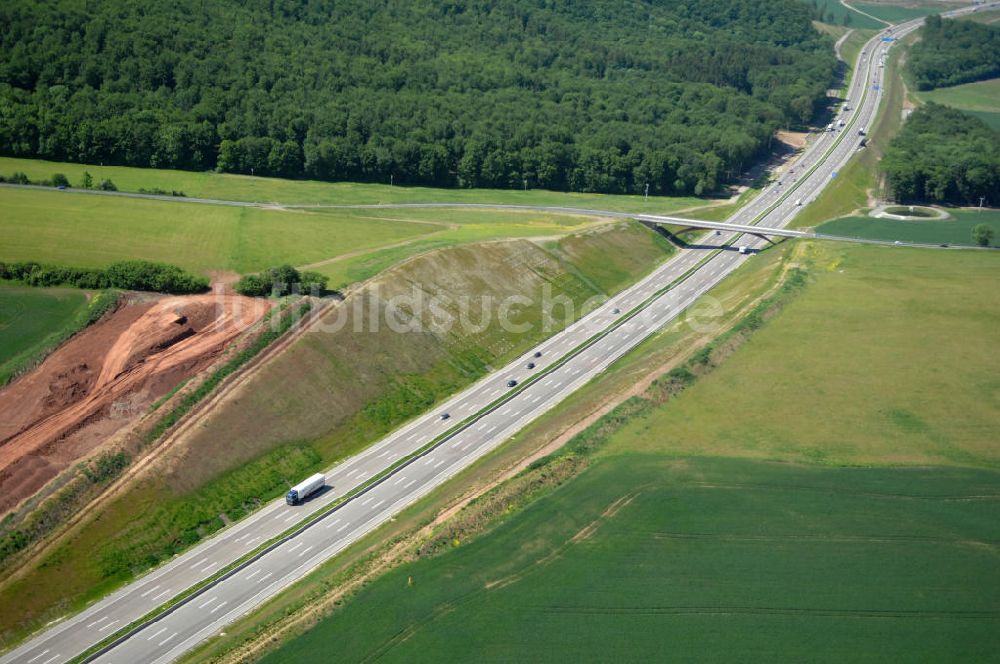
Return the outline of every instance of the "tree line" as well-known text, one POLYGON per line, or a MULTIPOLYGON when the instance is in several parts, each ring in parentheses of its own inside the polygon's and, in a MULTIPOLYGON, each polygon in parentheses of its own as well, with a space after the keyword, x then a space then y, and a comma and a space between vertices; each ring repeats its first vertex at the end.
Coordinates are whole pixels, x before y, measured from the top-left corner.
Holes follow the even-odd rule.
POLYGON ((796 0, 679 0, 669 3, 599 0, 560 3, 547 0, 313 0, 179 0, 169 3, 125 3, 103 0, 7 0, 0 5, 0 152, 8 155, 94 163, 223 171, 289 177, 467 187, 538 187, 561 190, 625 193, 702 194, 716 189, 765 152, 776 128, 804 126, 821 107, 837 67, 829 40, 810 26, 812 7, 796 0))
POLYGON ((1000 133, 994 131, 979 119, 943 105, 928 103, 911 114, 896 137, 891 141, 881 164, 891 190, 897 202, 931 202, 964 205, 978 205, 982 196, 988 204, 1000 205, 1000 133))
POLYGON ((921 39, 911 47, 908 57, 908 67, 919 90, 927 90, 983 80, 1000 76, 1000 27, 982 24, 966 20, 943 20, 939 15, 930 15, 920 31, 921 39))
POLYGON ((206 278, 193 275, 173 265, 139 260, 113 262, 105 268, 79 268, 37 263, 32 261, 0 263, 0 279, 19 281, 27 285, 41 287, 70 285, 87 289, 101 289, 112 288, 158 292, 172 294, 182 294, 199 293, 208 290, 209 283, 206 278))

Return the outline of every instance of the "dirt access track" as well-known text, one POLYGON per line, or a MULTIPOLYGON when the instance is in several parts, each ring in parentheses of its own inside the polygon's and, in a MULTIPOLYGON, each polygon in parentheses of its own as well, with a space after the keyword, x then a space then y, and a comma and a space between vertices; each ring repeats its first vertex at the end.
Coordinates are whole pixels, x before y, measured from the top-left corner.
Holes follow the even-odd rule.
POLYGON ((206 295, 164 297, 131 295, 125 304, 60 347, 37 368, 0 391, 0 514, 6 513, 62 471, 139 418, 153 402, 180 383, 207 367, 235 338, 261 319, 271 306, 267 301, 220 293, 206 295))

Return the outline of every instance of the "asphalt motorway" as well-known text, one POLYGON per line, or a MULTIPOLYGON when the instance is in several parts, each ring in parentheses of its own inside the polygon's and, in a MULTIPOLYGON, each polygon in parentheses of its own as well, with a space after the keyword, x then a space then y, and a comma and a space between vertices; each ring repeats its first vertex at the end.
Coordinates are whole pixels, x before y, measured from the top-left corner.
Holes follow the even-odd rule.
MULTIPOLYGON (((646 278, 500 370, 483 379, 327 473, 327 489, 302 505, 291 507, 278 500, 4 656, 0 663, 63 664, 280 535, 280 540, 154 620, 125 634, 114 646, 95 655, 96 662, 171 662, 281 591, 488 452, 555 405, 652 334, 675 319, 765 244, 760 238, 723 232, 708 236, 698 245, 715 247, 683 250, 646 278), (310 516, 323 514, 309 524, 294 528, 310 516), (752 253, 740 254, 735 247, 746 246, 752 253)), ((881 94, 881 74, 877 53, 889 46, 877 37, 866 45, 849 93, 852 110, 844 115, 844 131, 820 134, 780 185, 776 183, 728 220, 733 223, 777 227, 786 225, 803 204, 815 197, 857 149, 857 128, 871 126, 881 94)), ((892 28, 894 37, 917 27, 916 22, 892 28)))

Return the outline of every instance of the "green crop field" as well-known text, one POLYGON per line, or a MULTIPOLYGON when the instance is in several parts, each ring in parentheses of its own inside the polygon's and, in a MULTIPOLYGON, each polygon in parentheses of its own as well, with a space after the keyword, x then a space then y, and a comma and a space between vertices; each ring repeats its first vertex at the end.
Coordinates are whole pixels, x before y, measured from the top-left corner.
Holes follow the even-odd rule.
POLYGON ((989 659, 1000 646, 1000 569, 994 561, 1000 526, 995 518, 1000 474, 991 471, 922 469, 834 469, 729 459, 668 460, 657 454, 623 454, 608 458, 506 521, 489 535, 438 556, 398 568, 364 589, 341 610, 263 659, 265 664, 298 661, 326 651, 344 662, 519 661, 844 661, 989 659))
POLYGON ((687 197, 652 197, 646 200, 641 196, 568 193, 537 190, 442 189, 438 188, 389 186, 380 184, 342 183, 259 177, 218 173, 77 164, 73 163, 0 157, 0 174, 8 177, 18 171, 25 173, 33 181, 49 180, 55 172, 67 175, 73 186, 79 186, 85 171, 91 174, 95 183, 107 178, 112 180, 120 191, 133 192, 156 189, 182 192, 189 197, 287 204, 373 204, 430 202, 516 204, 576 207, 606 210, 667 213, 680 209, 717 203, 710 199, 687 197))
POLYGON ((943 6, 939 3, 924 2, 910 7, 913 3, 909 3, 905 6, 901 4, 853 2, 851 4, 857 9, 890 23, 899 23, 931 14, 940 13, 949 9, 950 7, 943 6))
POLYGON ((0 281, 0 385, 4 384, 11 373, 27 359, 46 347, 47 340, 57 337, 65 330, 70 327, 87 307, 87 298, 85 292, 74 289, 47 289, 23 287, 0 281))
POLYGON ((369 584, 316 626, 264 658, 267 663, 296 660, 310 652, 336 652, 343 661, 427 661, 433 660, 532 661, 780 660, 785 661, 984 660, 1000 647, 1000 570, 995 563, 1000 495, 1000 456, 993 433, 1000 427, 1000 356, 995 351, 1000 314, 995 295, 1000 260, 994 255, 813 243, 795 258, 809 270, 808 285, 725 362, 674 398, 619 425, 584 473, 505 518, 497 528, 439 555, 404 565, 369 584))
POLYGON ((0 221, 4 242, 0 247, 0 260, 32 260, 79 266, 101 266, 116 260, 138 258, 168 262, 202 274, 215 269, 246 273, 284 262, 296 265, 309 265, 331 276, 331 287, 339 287, 369 276, 402 259, 429 248, 502 238, 560 236, 596 221, 593 217, 511 210, 443 209, 370 210, 364 209, 272 209, 77 195, 53 191, 0 188, 0 205, 5 212, 0 221))
MULTIPOLYGON (((865 15, 847 8, 838 0, 817 0, 816 4, 823 12, 825 22, 837 25, 845 25, 845 20, 849 20, 849 27, 871 29, 878 29, 885 27, 884 24, 865 15)), ((809 0, 801 0, 811 4, 813 3, 809 0)))
POLYGON ((856 216, 840 218, 823 224, 816 229, 820 233, 870 239, 927 243, 945 243, 955 245, 973 245, 972 228, 978 224, 985 223, 993 227, 998 237, 1000 237, 1000 210, 987 209, 982 212, 967 210, 948 210, 955 219, 947 220, 934 220, 904 221, 889 219, 856 216))
POLYGON ((1000 78, 915 93, 920 100, 925 102, 929 101, 950 106, 963 111, 980 119, 995 130, 1000 131, 1000 78))

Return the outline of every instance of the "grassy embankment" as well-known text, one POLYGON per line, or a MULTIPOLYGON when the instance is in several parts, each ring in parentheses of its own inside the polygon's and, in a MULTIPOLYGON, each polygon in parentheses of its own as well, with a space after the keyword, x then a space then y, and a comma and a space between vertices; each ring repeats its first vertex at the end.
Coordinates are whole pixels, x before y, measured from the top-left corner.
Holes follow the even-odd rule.
MULTIPOLYGON (((591 450, 589 467, 526 507, 505 510, 491 533, 440 548, 445 552, 400 567, 365 587, 314 629, 282 646, 268 661, 282 660, 333 647, 347 661, 376 656, 393 661, 469 657, 474 643, 477 658, 610 659, 627 652, 642 661, 665 651, 713 659, 752 658, 871 657, 987 658, 998 648, 1000 575, 993 561, 999 532, 994 518, 1000 486, 1000 455, 991 436, 1000 424, 1000 358, 990 351, 1000 319, 993 292, 1000 265, 992 255, 810 244, 798 260, 807 266, 808 284, 773 318, 750 323, 756 330, 742 348, 674 397, 661 396, 671 381, 654 386, 621 412, 571 442, 569 456, 591 450)), ((713 366, 725 343, 691 366, 713 366)), ((670 378, 690 385, 682 370, 670 378)), ((559 468, 558 458, 540 470, 559 468)))
POLYGON ((5 641, 109 590, 285 490, 287 478, 308 474, 358 450, 548 335, 537 325, 542 316, 540 303, 547 288, 554 297, 565 296, 579 308, 585 301, 614 292, 643 275, 672 251, 664 239, 635 222, 600 226, 581 237, 572 236, 542 245, 522 240, 450 248, 419 257, 386 273, 352 296, 323 322, 329 328, 312 330, 254 376, 237 398, 216 408, 190 438, 169 449, 156 463, 156 468, 69 533, 39 564, 0 584, 0 623, 6 627, 5 641), (388 329, 382 316, 378 330, 355 332, 353 298, 369 301, 370 308, 381 315, 389 297, 411 294, 415 283, 424 297, 440 297, 447 312, 459 316, 463 296, 470 296, 470 322, 479 322, 480 303, 486 302, 494 318, 482 331, 436 329, 428 324, 432 311, 421 312, 424 331, 401 334, 388 329), (521 335, 505 331, 496 319, 497 307, 510 295, 526 295, 533 303, 516 311, 513 322, 534 322, 532 330, 521 335), (338 311, 345 313, 345 325, 331 332, 338 311))
POLYGON ((115 296, 107 293, 89 293, 76 289, 23 287, 9 282, 0 282, 0 386, 5 384, 18 374, 34 365, 49 352, 70 336, 101 316, 115 302, 115 296))

